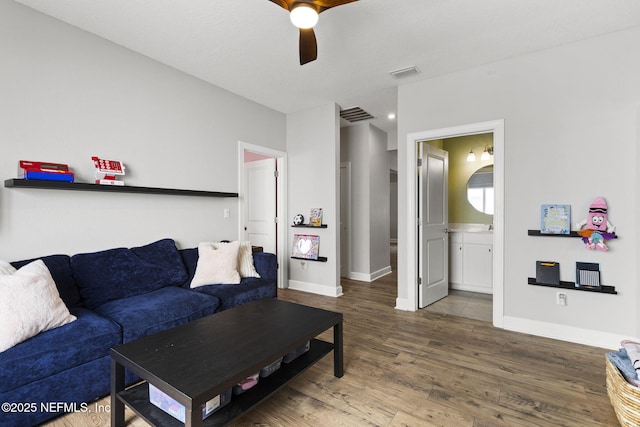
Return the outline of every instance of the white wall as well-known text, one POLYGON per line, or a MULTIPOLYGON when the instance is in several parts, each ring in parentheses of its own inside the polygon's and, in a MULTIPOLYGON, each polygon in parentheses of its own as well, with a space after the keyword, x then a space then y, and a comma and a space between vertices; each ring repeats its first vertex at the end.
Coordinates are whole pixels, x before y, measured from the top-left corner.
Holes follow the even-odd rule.
POLYGON ((340 236, 339 217, 339 172, 340 151, 339 107, 334 103, 288 115, 287 122, 288 183, 288 209, 290 220, 296 213, 302 213, 307 223, 311 208, 323 208, 323 223, 328 225, 327 229, 289 228, 289 242, 292 243, 294 234, 311 234, 320 236, 319 255, 327 258, 328 262, 304 261, 290 258, 289 267, 289 288, 331 296, 338 296, 342 294, 339 277, 340 254, 339 249, 340 236))
MULTIPOLYGON (((78 182, 93 182, 92 155, 123 161, 127 167, 126 184, 133 185, 238 192, 237 145, 240 140, 280 150, 286 149, 286 116, 182 73, 97 37, 10 1, 1 1, 0 6, 0 130, 0 178, 15 178, 19 159, 60 162, 72 165, 78 182)), ((193 247, 201 240, 237 238, 237 199, 215 199, 194 197, 92 193, 0 188, 0 259, 14 260, 54 253, 72 253, 143 244, 165 237, 173 237, 181 247, 193 247), (231 209, 231 219, 223 219, 224 208, 231 209)))
POLYGON ((356 125, 341 128, 341 146, 345 155, 341 158, 342 162, 351 162, 351 257, 349 278, 356 279, 369 274, 370 270, 370 252, 371 242, 370 229, 371 217, 369 213, 370 205, 369 158, 369 124, 363 123, 356 125))
POLYGON ((391 271, 390 262, 390 194, 389 164, 387 146, 387 133, 376 127, 369 125, 369 160, 370 198, 369 202, 370 228, 370 273, 372 281, 391 271))
POLYGON ((366 123, 341 128, 342 161, 350 161, 352 174, 351 179, 351 234, 352 242, 350 279, 370 281, 390 272, 390 189, 388 152, 386 148, 387 136, 383 130, 366 123))
MULTIPOLYGON (((407 194, 407 149, 407 133, 502 119, 505 124, 504 306, 505 328, 615 348, 620 337, 640 337, 640 290, 638 286, 638 184, 637 167, 640 162, 637 150, 640 100, 640 57, 628 53, 635 50, 640 39, 640 28, 626 31, 546 50, 400 87, 399 100, 399 218, 411 218, 406 208, 407 194), (610 221, 617 227, 618 239, 611 242, 607 253, 587 251, 579 239, 529 237, 526 230, 539 228, 540 205, 544 203, 563 203, 572 205, 572 223, 586 218, 589 203, 597 196, 604 196, 609 204, 610 221), (555 305, 556 289, 527 285, 527 277, 535 275, 535 261, 544 259, 560 261, 562 280, 575 281, 575 261, 599 262, 602 273, 602 283, 616 286, 618 296, 568 290, 568 307, 555 305)), ((399 262, 399 298, 405 298, 409 291, 408 270, 399 262)), ((406 254, 407 226, 401 219, 399 226, 399 260, 406 254)))

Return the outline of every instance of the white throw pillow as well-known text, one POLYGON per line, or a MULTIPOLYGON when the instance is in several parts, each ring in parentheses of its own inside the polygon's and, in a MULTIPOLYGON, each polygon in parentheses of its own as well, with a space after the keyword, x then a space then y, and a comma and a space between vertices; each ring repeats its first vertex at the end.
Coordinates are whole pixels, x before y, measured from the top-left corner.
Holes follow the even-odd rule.
POLYGON ((17 270, 9 263, 5 261, 1 260, 0 261, 0 275, 4 275, 11 274, 15 273, 17 270))
MULTIPOLYGON (((238 254, 238 271, 241 277, 242 278, 253 277, 260 278, 259 273, 255 269, 253 259, 253 255, 252 246, 250 241, 240 241, 240 248, 238 254)), ((213 247, 217 249, 223 246, 229 244, 228 242, 212 242, 213 247)))
POLYGON ((198 247, 198 254, 199 256, 194 276, 189 287, 194 288, 205 285, 218 284, 239 284, 241 279, 237 269, 238 265, 238 254, 240 246, 240 242, 235 242, 220 246, 217 250, 211 242, 201 242, 198 247))
POLYGON ((40 333, 67 324, 77 319, 71 314, 60 297, 54 281, 48 269, 42 260, 36 260, 22 267, 13 274, 0 275, 0 339, 0 353, 23 341, 35 336, 40 333))

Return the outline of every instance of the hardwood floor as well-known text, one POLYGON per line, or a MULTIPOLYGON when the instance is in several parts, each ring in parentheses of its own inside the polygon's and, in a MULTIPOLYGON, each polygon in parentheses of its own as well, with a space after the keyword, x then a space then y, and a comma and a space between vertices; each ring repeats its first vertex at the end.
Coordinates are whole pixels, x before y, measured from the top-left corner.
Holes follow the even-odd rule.
MULTIPOLYGON (((333 377, 333 358, 329 355, 253 410, 237 420, 233 426, 435 426, 476 427, 503 426, 619 426, 606 394, 604 354, 607 350, 496 329, 490 323, 431 311, 407 312, 395 310, 396 279, 393 273, 373 283, 343 280, 344 296, 335 299, 291 290, 280 290, 278 298, 344 313, 345 375, 340 379, 333 377)), ((87 414, 71 414, 54 420, 48 426, 109 426, 109 414, 91 412, 87 414)), ((146 426, 144 422, 127 410, 130 426, 146 426)), ((332 341, 332 333, 322 334, 323 339, 332 341)), ((109 404, 107 397, 99 402, 109 404)))

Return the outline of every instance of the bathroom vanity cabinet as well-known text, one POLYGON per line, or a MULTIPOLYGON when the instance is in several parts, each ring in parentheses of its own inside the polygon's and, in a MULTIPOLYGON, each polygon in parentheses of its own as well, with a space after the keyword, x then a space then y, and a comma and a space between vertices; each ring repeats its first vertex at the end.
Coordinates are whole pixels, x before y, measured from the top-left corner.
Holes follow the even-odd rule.
POLYGON ((492 279, 493 273, 492 267, 493 263, 493 236, 492 232, 455 232, 449 234, 450 243, 449 248, 449 281, 452 289, 456 289, 491 294, 493 293, 492 279))

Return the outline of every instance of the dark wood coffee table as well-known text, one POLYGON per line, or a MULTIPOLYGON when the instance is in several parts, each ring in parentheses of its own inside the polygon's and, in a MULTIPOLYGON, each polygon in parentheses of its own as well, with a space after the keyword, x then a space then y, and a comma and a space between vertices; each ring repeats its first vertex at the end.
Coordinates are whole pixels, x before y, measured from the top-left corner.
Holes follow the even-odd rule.
POLYGON ((334 375, 341 378, 343 374, 343 318, 342 314, 274 299, 261 299, 111 349, 111 426, 124 426, 124 404, 128 405, 149 424, 159 426, 182 426, 181 422, 150 403, 148 382, 186 407, 185 426, 213 426, 224 425, 248 411, 333 350, 334 356, 334 375), (201 417, 201 405, 288 353, 304 345, 307 341, 311 341, 310 350, 289 364, 283 363, 280 369, 266 378, 261 378, 257 385, 243 394, 232 397, 231 402, 203 421, 201 417), (125 390, 124 377, 125 367, 147 381, 125 390), (333 326, 334 343, 330 343, 314 338, 333 326))

